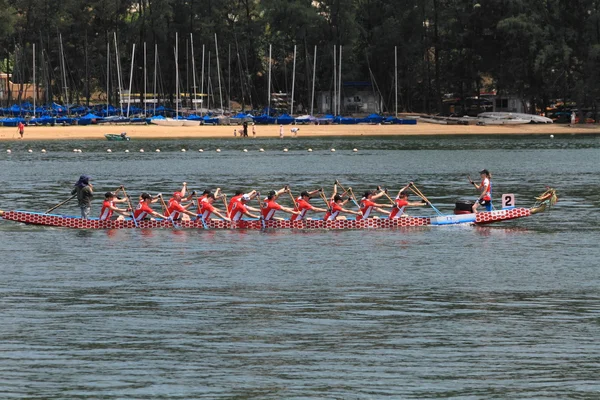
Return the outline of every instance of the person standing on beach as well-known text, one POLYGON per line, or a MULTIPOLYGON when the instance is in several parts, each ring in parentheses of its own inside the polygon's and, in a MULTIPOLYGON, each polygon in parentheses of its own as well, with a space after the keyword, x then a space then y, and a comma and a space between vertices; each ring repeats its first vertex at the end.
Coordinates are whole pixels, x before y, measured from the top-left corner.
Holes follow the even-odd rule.
POLYGON ((283 125, 280 125, 279 131, 279 135, 280 139, 283 139, 284 138, 284 134, 283 125))
POLYGON ((243 123, 243 137, 248 137, 248 123, 249 122, 245 121, 243 123))
POLYGON ((18 124, 17 129, 18 127, 18 132, 20 135, 20 139, 23 139, 24 131, 24 125, 22 121, 21 120, 18 124))
POLYGON ((233 135, 235 136, 233 137, 237 137, 237 129, 234 129, 233 135))
POLYGON ((81 210, 81 215, 82 219, 88 219, 90 215, 91 207, 91 201, 93 197, 93 185, 89 182, 91 178, 86 175, 81 175, 79 179, 75 184, 73 189, 71 192, 72 195, 77 195, 78 205, 81 210))
POLYGON ((253 138, 257 137, 256 136, 256 133, 255 124, 253 121, 252 126, 252 130, 253 138))

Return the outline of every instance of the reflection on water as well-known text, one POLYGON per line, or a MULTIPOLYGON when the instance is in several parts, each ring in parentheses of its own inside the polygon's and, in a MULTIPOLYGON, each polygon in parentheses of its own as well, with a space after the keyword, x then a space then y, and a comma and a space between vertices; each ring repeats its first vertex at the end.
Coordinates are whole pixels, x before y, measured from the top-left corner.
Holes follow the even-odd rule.
MULTIPOLYGON (((219 186, 228 189, 258 187, 262 192, 289 183, 295 191, 323 186, 329 191, 335 178, 359 190, 381 185, 396 189, 412 179, 442 212, 450 212, 456 199, 475 195, 464 177, 487 165, 494 174, 495 194, 515 193, 518 205, 528 206, 547 184, 558 188, 560 201, 552 212, 508 223, 483 227, 453 226, 390 230, 336 231, 271 231, 141 230, 83 231, 27 226, 0 221, 0 240, 2 244, 0 300, 0 387, 5 398, 470 398, 594 398, 600 388, 597 379, 600 297, 597 267, 599 234, 597 210, 599 194, 598 140, 594 137, 558 137, 553 141, 541 137, 324 139, 287 141, 288 153, 277 151, 282 142, 258 139, 266 154, 240 152, 249 142, 229 140, 132 142, 122 146, 161 147, 161 154, 106 154, 107 142, 87 142, 69 146, 87 149, 83 154, 71 154, 64 143, 44 143, 48 155, 0 154, 0 208, 39 210, 60 202, 81 172, 91 172, 99 193, 124 183, 133 197, 143 190, 170 193, 187 180, 194 189, 219 186), (179 153, 181 147, 223 148, 223 153, 179 153), (317 150, 309 155, 301 148, 309 146, 317 150), (330 145, 339 150, 333 155, 326 150, 330 145), (356 155, 345 149, 360 148, 356 155)), ((78 212, 73 204, 63 212, 78 212)))

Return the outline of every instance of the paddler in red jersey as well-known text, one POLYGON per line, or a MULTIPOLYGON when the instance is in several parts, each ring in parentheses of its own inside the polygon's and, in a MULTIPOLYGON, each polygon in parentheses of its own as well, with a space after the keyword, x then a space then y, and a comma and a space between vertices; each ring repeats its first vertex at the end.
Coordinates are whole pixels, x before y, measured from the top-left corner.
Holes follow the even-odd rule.
MULTIPOLYGON (((198 214, 202 213, 201 212, 202 207, 203 203, 207 201, 208 195, 213 194, 212 190, 208 189, 205 189, 202 194, 198 199, 198 205, 197 203, 198 209, 198 214)), ((217 188, 214 193, 215 198, 220 198, 220 196, 221 188, 217 188)))
POLYGON ((204 221, 209 220, 211 214, 213 213, 222 219, 230 221, 230 219, 219 212, 219 210, 214 207, 213 204, 216 198, 215 194, 211 193, 207 195, 206 200, 202 202, 202 207, 198 216, 204 221))
MULTIPOLYGON (((342 207, 349 201, 349 198, 343 201, 343 196, 347 193, 345 192, 341 195, 337 194, 337 182, 334 186, 333 193, 329 203, 329 207, 323 219, 323 220, 328 221, 333 221, 339 218, 341 213, 347 213, 356 215, 360 215, 360 212, 349 210, 342 207)), ((350 190, 351 188, 347 189, 350 190)))
POLYGON ((403 187, 399 192, 395 200, 395 204, 393 207, 389 216, 389 219, 395 219, 406 216, 404 213, 406 207, 419 206, 423 206, 428 203, 420 202, 408 202, 409 194, 403 187))
POLYGON ((285 187, 277 191, 271 190, 261 204, 261 214, 264 221, 269 221, 274 219, 274 215, 276 211, 280 210, 287 213, 294 215, 298 215, 301 213, 298 211, 294 211, 293 209, 282 206, 276 202, 276 201, 281 194, 289 191, 290 190, 288 186, 285 187))
POLYGON ((291 219, 292 221, 303 220, 309 210, 316 212, 327 212, 327 209, 319 208, 313 206, 310 202, 310 198, 322 192, 322 188, 311 192, 305 191, 301 192, 300 196, 295 200, 295 204, 294 211, 298 211, 299 214, 292 215, 291 219))
MULTIPOLYGON (((175 221, 186 219, 189 219, 189 216, 196 217, 196 214, 188 209, 195 203, 192 202, 184 206, 180 203, 184 200, 182 198, 185 191, 184 189, 180 192, 174 192, 170 200, 168 201, 166 214, 170 218, 175 221)), ((187 198, 190 199, 194 192, 187 198)))
POLYGON ((141 221, 152 216, 158 218, 167 219, 167 217, 159 213, 154 211, 150 206, 151 203, 157 199, 153 200, 152 196, 148 193, 142 193, 140 202, 136 208, 134 212, 134 219, 137 221, 141 221))
POLYGON ((119 220, 124 219, 125 212, 132 211, 129 209, 122 209, 115 206, 114 203, 123 203, 128 201, 127 198, 117 199, 115 192, 105 192, 105 199, 100 213, 99 220, 111 220, 114 211, 121 214, 117 219, 119 220))
MULTIPOLYGON (((238 202, 242 197, 245 194, 249 197, 249 201, 256 197, 259 193, 255 190, 250 191, 252 192, 247 193, 243 193, 245 192, 241 190, 236 190, 235 195, 230 199, 227 210, 230 215, 233 208, 234 203, 238 202)), ((248 206, 245 207, 250 211, 259 212, 259 210, 248 206)))
POLYGON ((391 213, 381 208, 390 208, 393 206, 390 204, 385 204, 375 203, 374 201, 385 194, 385 191, 381 190, 376 196, 372 191, 366 191, 363 196, 360 202, 360 206, 361 214, 357 216, 356 220, 360 220, 369 218, 373 210, 389 215, 391 213))
POLYGON ((232 206, 232 210, 230 211, 230 215, 231 221, 240 221, 243 216, 245 215, 251 218, 259 219, 259 215, 251 214, 248 210, 246 205, 251 199, 248 194, 243 194, 232 206))

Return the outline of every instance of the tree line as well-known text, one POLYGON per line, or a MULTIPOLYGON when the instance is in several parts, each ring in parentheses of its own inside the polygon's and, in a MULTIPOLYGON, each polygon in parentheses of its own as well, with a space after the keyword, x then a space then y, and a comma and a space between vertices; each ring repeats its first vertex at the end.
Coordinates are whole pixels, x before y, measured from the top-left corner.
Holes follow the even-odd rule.
MULTIPOLYGON (((107 79, 110 83, 108 100, 115 104, 117 87, 115 43, 119 51, 118 57, 124 87, 128 89, 132 47, 136 45, 132 92, 142 92, 145 80, 148 91, 156 91, 171 99, 175 92, 175 34, 179 36, 179 84, 181 93, 192 93, 195 68, 197 92, 204 83, 204 92, 220 89, 225 102, 233 100, 249 108, 259 108, 267 103, 268 68, 271 63, 271 92, 289 92, 295 78, 295 103, 309 109, 314 71, 316 91, 326 91, 334 89, 334 47, 342 49, 342 81, 367 81, 383 97, 384 111, 393 112, 397 98, 399 111, 436 113, 443 110, 443 99, 449 95, 463 100, 491 90, 519 97, 530 104, 532 111, 546 108, 558 99, 585 107, 595 107, 600 89, 600 0, 384 0, 0 0, 0 69, 11 74, 14 83, 30 82, 33 75, 33 44, 36 48, 36 80, 45 90, 43 101, 65 101, 64 85, 68 87, 68 102, 86 104, 98 97, 106 101, 107 79), (202 67, 206 81, 199 81, 202 67), (143 77, 144 61, 149 75, 143 77), (153 85, 155 69, 157 77, 156 90, 153 85), (295 74, 292 78, 295 47, 295 74), (269 63, 269 44, 273 50, 269 63)), ((23 101, 18 91, 7 102, 23 101)))

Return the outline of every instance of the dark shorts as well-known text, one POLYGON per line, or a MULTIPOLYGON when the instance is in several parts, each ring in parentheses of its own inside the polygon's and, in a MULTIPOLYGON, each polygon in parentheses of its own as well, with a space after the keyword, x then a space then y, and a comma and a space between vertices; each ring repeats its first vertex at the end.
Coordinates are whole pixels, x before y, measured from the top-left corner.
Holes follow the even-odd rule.
POLYGON ((481 205, 485 207, 486 211, 492 211, 492 204, 491 200, 485 200, 481 199, 477 202, 481 205))

